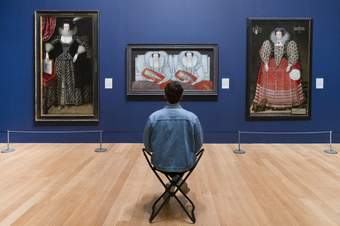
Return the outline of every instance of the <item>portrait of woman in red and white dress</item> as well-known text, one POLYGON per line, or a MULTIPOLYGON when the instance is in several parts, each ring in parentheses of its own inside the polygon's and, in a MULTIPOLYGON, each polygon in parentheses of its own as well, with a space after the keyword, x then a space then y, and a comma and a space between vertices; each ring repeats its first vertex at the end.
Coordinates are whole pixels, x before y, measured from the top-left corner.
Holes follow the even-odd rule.
POLYGON ((251 31, 253 36, 262 38, 265 33, 267 37, 260 44, 258 50, 252 50, 251 53, 258 56, 247 56, 253 58, 248 60, 258 59, 258 70, 248 70, 248 83, 249 81, 249 76, 252 76, 252 90, 247 90, 253 94, 249 97, 249 107, 250 117, 284 117, 288 118, 294 116, 300 117, 309 115, 309 108, 308 104, 309 98, 309 91, 308 87, 309 77, 309 73, 308 66, 303 64, 307 65, 309 54, 308 44, 304 43, 300 46, 298 42, 302 43, 302 37, 306 35, 308 27, 300 26, 295 22, 292 26, 286 26, 282 23, 272 28, 270 32, 264 33, 266 26, 260 25, 253 26, 251 31), (253 79, 256 75, 256 80, 253 79))
POLYGON ((299 106, 304 103, 304 96, 301 83, 301 66, 299 62, 299 56, 297 43, 293 40, 289 40, 289 33, 283 28, 276 28, 271 35, 270 41, 265 40, 259 52, 262 61, 258 77, 255 97, 253 103, 253 110, 256 111, 264 110, 265 108, 280 109, 285 109, 299 106))

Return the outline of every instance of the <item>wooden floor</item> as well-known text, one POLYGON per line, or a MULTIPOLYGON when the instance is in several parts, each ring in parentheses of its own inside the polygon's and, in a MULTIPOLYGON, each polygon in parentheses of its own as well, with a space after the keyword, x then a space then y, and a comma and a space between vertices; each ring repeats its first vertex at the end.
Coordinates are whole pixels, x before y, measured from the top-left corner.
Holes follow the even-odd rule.
MULTIPOLYGON (((149 169, 141 152, 142 144, 107 144, 108 153, 94 153, 95 144, 21 144, 12 146, 17 149, 14 153, 0 154, 0 225, 27 225, 42 226, 55 225, 87 226, 105 225, 132 226, 149 225, 148 220, 152 202, 162 191, 162 187, 149 169)), ((196 170, 189 179, 190 195, 196 205, 197 225, 204 226, 230 225, 265 226, 265 225, 282 226, 304 225, 309 226, 340 226, 340 155, 327 155, 322 151, 328 146, 319 144, 311 145, 273 145, 269 144, 243 145, 247 153, 243 155, 235 155, 232 151, 235 145, 205 144, 206 151, 196 170)), ((191 225, 176 202, 170 202, 156 219, 155 225, 191 225)), ((335 145, 336 150, 340 151, 340 145, 335 145)))

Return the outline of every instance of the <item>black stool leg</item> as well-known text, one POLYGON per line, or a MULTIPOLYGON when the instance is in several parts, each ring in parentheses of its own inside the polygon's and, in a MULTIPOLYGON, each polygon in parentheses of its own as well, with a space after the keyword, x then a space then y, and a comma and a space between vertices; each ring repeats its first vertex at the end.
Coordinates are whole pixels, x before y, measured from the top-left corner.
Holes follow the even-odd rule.
POLYGON ((170 199, 170 195, 167 197, 166 198, 157 209, 156 207, 157 203, 167 194, 169 194, 168 191, 165 191, 153 204, 152 208, 152 212, 149 219, 149 222, 152 223, 152 222, 156 216, 157 216, 160 211, 169 200, 170 199))
POLYGON ((191 210, 191 214, 189 213, 187 209, 184 205, 175 194, 174 196, 175 198, 182 208, 187 215, 190 219, 193 222, 191 223, 195 223, 196 222, 195 213, 194 215, 195 206, 194 204, 186 194, 182 192, 183 191, 179 188, 177 189, 180 191, 187 201, 189 201, 190 204, 192 208, 191 210))

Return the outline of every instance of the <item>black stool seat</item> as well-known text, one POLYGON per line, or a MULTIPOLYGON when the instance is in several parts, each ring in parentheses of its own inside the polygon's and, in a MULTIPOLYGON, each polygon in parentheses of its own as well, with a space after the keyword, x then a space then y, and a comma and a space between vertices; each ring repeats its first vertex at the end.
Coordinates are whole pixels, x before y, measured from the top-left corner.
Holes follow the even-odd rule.
POLYGON ((194 223, 196 222, 195 213, 194 215, 195 206, 191 199, 184 193, 181 187, 185 182, 191 174, 197 165, 202 156, 204 149, 202 149, 196 153, 196 161, 193 167, 187 171, 182 173, 175 177, 170 177, 174 174, 161 171, 155 168, 155 166, 151 163, 151 159, 152 153, 143 148, 143 153, 150 167, 165 189, 163 193, 156 200, 153 204, 152 208, 152 212, 149 219, 150 224, 167 202, 169 202, 170 198, 174 198, 179 204, 189 218, 194 223), (190 204, 191 208, 187 208, 182 202, 176 195, 179 191, 190 204), (160 174, 164 174, 170 183, 168 185, 164 182, 160 176, 160 174))

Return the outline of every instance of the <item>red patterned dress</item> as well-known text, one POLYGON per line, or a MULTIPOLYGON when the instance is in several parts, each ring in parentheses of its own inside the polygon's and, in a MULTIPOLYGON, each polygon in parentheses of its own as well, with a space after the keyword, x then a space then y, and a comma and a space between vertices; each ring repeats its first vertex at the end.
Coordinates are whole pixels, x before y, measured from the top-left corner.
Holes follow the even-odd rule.
POLYGON ((296 41, 291 41, 284 43, 274 43, 268 40, 266 40, 259 51, 261 60, 261 64, 258 75, 255 97, 253 101, 253 110, 258 111, 259 107, 279 110, 282 109, 287 109, 301 105, 306 101, 303 93, 301 75, 301 66, 299 62, 298 48, 296 41))

